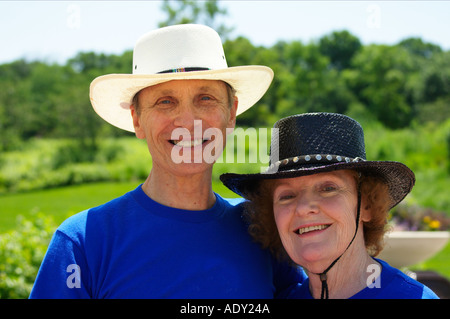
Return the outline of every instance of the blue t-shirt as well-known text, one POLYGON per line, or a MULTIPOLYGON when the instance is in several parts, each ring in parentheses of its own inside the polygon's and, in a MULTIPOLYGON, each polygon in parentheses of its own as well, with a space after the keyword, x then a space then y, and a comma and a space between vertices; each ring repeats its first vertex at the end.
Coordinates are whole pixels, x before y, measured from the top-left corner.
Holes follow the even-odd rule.
POLYGON ((267 250, 262 250, 257 243, 253 242, 241 217, 242 206, 233 205, 216 194, 216 202, 212 208, 202 211, 190 211, 166 207, 150 199, 139 186, 135 190, 105 204, 74 215, 61 224, 55 232, 39 271, 29 298, 224 298, 277 298, 303 280, 302 273, 287 265, 276 262, 267 250))
MULTIPOLYGON (((380 276, 378 282, 374 284, 372 288, 367 287, 357 293, 348 299, 438 299, 438 297, 431 289, 419 282, 406 275, 399 270, 391 266, 386 262, 382 260, 373 258, 380 263, 382 267, 380 276)), ((302 284, 298 284, 287 297, 290 299, 313 299, 309 289, 309 279, 306 279, 302 284)))

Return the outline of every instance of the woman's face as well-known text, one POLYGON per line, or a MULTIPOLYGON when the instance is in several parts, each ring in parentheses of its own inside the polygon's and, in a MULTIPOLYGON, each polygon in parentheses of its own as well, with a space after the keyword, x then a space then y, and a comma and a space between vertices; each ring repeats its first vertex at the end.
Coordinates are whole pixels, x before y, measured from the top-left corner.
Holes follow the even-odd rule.
POLYGON ((332 172, 319 173, 314 175, 276 180, 273 195, 273 205, 275 221, 283 244, 287 252, 293 261, 311 271, 320 272, 344 252, 354 235, 356 223, 357 199, 356 181, 353 172, 344 169, 332 172))

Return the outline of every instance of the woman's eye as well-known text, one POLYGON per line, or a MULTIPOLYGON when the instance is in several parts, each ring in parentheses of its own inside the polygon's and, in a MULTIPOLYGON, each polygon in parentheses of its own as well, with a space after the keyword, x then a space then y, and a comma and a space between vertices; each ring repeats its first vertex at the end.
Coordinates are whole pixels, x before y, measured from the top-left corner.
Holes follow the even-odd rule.
POLYGON ((338 187, 334 185, 324 185, 321 189, 322 192, 326 193, 330 193, 334 192, 338 190, 338 187))
POLYGON ((282 202, 283 201, 287 201, 295 197, 294 194, 282 194, 278 196, 278 201, 282 202))

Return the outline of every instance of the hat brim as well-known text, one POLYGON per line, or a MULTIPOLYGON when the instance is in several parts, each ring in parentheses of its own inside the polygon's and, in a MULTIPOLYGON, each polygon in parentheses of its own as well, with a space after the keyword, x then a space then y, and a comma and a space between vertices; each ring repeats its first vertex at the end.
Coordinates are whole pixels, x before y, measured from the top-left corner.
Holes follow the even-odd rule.
POLYGON ((240 174, 230 173, 222 174, 220 178, 224 185, 237 194, 245 198, 257 190, 259 186, 259 182, 263 180, 291 178, 310 175, 325 172, 348 169, 359 171, 365 175, 374 176, 378 176, 387 184, 392 201, 390 207, 391 208, 401 202, 412 189, 415 183, 415 175, 407 166, 400 162, 386 161, 360 161, 362 162, 338 163, 324 165, 316 164, 305 167, 287 170, 281 170, 274 173, 250 174, 240 174))
POLYGON ((90 97, 91 103, 96 113, 106 121, 111 124, 126 131, 134 132, 134 128, 130 110, 132 99, 136 93, 145 88, 154 85, 174 80, 202 79, 205 80, 222 80, 232 86, 236 91, 236 95, 238 98, 238 104, 237 115, 242 113, 258 102, 268 89, 273 79, 273 71, 269 67, 256 65, 254 66, 246 66, 230 67, 225 69, 201 71, 170 73, 145 75, 125 74, 111 74, 98 77, 91 82, 90 89, 90 97))

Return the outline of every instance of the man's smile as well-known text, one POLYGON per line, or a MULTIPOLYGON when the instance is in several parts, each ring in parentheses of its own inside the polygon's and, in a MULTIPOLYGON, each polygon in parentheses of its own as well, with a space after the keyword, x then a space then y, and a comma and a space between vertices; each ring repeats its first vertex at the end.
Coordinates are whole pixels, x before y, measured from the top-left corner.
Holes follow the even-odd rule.
POLYGON ((171 143, 174 145, 185 148, 194 147, 205 143, 209 141, 211 139, 198 139, 188 140, 182 139, 184 140, 170 140, 170 144, 171 143))

